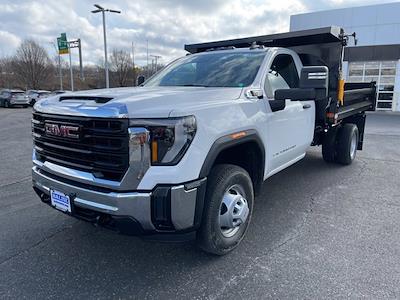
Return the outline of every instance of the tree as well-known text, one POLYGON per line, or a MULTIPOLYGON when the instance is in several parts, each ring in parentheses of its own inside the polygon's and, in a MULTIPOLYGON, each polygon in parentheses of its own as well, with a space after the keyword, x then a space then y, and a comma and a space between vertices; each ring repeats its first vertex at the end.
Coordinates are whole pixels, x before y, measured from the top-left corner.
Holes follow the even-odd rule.
POLYGON ((15 75, 12 69, 11 62, 12 64, 12 59, 9 57, 2 57, 4 58, 0 58, 0 88, 8 88, 17 87, 19 86, 15 86, 15 75))
POLYGON ((133 73, 133 66, 129 51, 113 49, 110 59, 110 69, 112 72, 112 76, 114 80, 116 85, 121 87, 124 86, 128 86, 129 79, 133 73))
POLYGON ((42 88, 47 84, 49 79, 54 76, 54 67, 45 49, 33 40, 24 40, 16 52, 16 54, 12 60, 12 67, 16 77, 20 82, 21 85, 27 88, 37 89, 42 88))

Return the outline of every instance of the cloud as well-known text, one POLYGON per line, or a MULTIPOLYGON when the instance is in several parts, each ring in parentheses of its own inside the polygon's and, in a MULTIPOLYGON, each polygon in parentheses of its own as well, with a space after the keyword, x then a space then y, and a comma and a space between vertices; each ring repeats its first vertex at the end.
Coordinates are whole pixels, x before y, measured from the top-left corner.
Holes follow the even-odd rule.
MULTIPOLYGON (((280 32, 289 30, 289 15, 316 10, 357 5, 364 3, 379 3, 378 1, 342 0, 278 0, 206 0, 198 1, 176 0, 138 0, 134 1, 124 0, 106 0, 98 3, 105 7, 122 10, 121 14, 106 13, 107 33, 109 53, 114 48, 120 48, 131 51, 133 41, 136 62, 141 65, 146 64, 146 45, 149 44, 149 54, 162 55, 161 62, 166 63, 177 57, 184 55, 183 44, 280 32)), ((53 44, 61 32, 66 32, 69 39, 81 38, 84 64, 95 64, 103 59, 103 38, 101 14, 93 14, 89 11, 94 9, 91 2, 75 0, 54 0, 42 1, 2 0, 0 6, 0 55, 10 55, 24 38, 34 38, 47 49, 52 57, 56 54, 53 44)), ((73 51, 74 63, 78 61, 77 51, 73 51)))
POLYGON ((18 47, 21 42, 20 38, 17 36, 9 32, 0 30, 0 45, 3 45, 0 49, 0 56, 6 56, 12 54, 13 51, 18 47))

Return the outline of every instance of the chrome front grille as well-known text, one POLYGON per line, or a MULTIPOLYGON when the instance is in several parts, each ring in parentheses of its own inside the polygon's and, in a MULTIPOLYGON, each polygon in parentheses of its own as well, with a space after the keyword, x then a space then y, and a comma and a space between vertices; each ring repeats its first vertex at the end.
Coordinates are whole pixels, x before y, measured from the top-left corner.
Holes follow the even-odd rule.
POLYGON ((32 128, 34 144, 37 159, 43 162, 47 161, 73 169, 89 172, 98 178, 116 181, 120 181, 129 167, 129 152, 128 119, 112 119, 85 117, 65 116, 34 112, 32 120, 32 128), (79 138, 72 138, 68 136, 58 136, 45 131, 45 124, 53 124, 63 127, 72 127, 79 128, 79 138))

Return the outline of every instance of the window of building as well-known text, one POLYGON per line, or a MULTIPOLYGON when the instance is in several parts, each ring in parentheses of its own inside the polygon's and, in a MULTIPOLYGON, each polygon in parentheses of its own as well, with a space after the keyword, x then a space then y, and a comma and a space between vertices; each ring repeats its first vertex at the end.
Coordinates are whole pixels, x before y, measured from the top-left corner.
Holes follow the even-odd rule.
POLYGON ((367 82, 376 81, 377 85, 377 110, 392 110, 393 100, 395 96, 394 93, 394 88, 396 72, 396 61, 383 61, 381 62, 350 62, 348 70, 348 82, 367 82))

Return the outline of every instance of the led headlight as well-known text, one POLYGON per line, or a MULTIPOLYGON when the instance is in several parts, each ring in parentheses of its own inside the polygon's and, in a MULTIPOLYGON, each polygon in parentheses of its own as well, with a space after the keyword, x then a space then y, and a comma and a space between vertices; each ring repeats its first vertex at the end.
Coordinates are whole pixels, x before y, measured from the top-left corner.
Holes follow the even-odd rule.
POLYGON ((196 133, 196 121, 194 116, 187 116, 187 117, 160 119, 134 119, 130 120, 130 126, 136 128, 145 128, 149 133, 149 143, 151 154, 151 165, 174 165, 178 163, 185 153, 190 145, 196 133))

